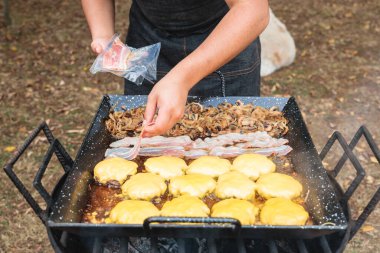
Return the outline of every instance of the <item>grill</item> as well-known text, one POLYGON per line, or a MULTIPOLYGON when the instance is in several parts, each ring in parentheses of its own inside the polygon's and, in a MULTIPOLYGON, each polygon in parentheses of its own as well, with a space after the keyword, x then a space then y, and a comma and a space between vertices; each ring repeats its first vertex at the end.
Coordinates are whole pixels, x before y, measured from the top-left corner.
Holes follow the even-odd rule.
POLYGON ((290 157, 305 189, 309 193, 306 206, 316 225, 300 226, 265 226, 261 225, 243 226, 236 219, 219 218, 153 217, 146 219, 143 225, 89 224, 79 223, 88 199, 88 186, 93 180, 91 172, 96 163, 103 159, 104 152, 113 139, 105 128, 104 122, 111 109, 132 108, 146 103, 147 96, 129 96, 107 95, 103 99, 74 162, 70 157, 58 140, 54 138, 46 123, 41 123, 31 134, 5 167, 5 171, 46 227, 54 251, 62 252, 184 252, 341 252, 362 225, 368 216, 374 209, 380 198, 380 187, 376 192, 357 220, 352 220, 348 201, 365 176, 365 171, 352 151, 363 135, 377 160, 380 162, 380 152, 368 130, 363 125, 348 144, 339 132, 335 132, 318 155, 302 117, 297 104, 293 98, 228 97, 218 98, 209 98, 189 97, 189 101, 196 101, 205 105, 216 105, 222 102, 234 102, 239 100, 268 108, 277 105, 289 122, 289 131, 287 137, 290 145, 294 150, 290 153, 290 157), (13 171, 13 166, 41 131, 45 134, 50 144, 41 166, 37 172, 33 184, 47 204, 46 211, 42 209, 13 171), (65 172, 50 195, 43 186, 41 180, 53 154, 56 155, 65 172), (343 191, 335 179, 349 158, 357 173, 356 177, 346 191, 343 191), (323 169, 322 161, 336 141, 343 147, 344 153, 334 169, 328 173, 323 169), (192 225, 184 225, 184 223, 195 223, 192 225))

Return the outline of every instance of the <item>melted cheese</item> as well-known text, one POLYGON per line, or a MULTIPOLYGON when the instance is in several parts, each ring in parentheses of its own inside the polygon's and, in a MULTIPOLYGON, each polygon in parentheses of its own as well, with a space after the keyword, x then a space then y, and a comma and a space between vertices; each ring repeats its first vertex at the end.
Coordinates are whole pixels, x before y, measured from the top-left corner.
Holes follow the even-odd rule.
POLYGON ((230 198, 234 198, 251 200, 255 197, 256 184, 245 175, 241 173, 236 171, 232 171, 222 175, 218 179, 218 181, 216 186, 215 193, 217 197, 223 199, 230 198))
POLYGON ((226 159, 220 158, 216 156, 203 156, 195 160, 190 164, 188 170, 185 172, 188 174, 202 174, 207 175, 212 177, 216 177, 229 171, 231 167, 231 163, 226 159))
POLYGON ((161 210, 161 215, 164 216, 169 216, 192 217, 208 217, 210 211, 206 204, 196 197, 186 195, 176 198, 175 198, 170 201, 166 202, 163 206, 161 210))
POLYGON ((172 195, 176 196, 183 195, 188 195, 201 198, 205 196, 206 194, 211 192, 215 189, 216 183, 212 177, 204 175, 198 174, 192 174, 190 175, 178 176, 171 179, 169 186, 169 191, 172 195))
POLYGON ((260 219, 263 224, 274 225, 305 225, 306 222, 309 216, 308 214, 302 206, 295 203, 288 199, 280 198, 272 198, 265 202, 264 206, 261 211, 260 215, 260 219))
POLYGON ((151 173, 139 173, 133 176, 122 185, 122 194, 128 198, 133 199, 150 200, 155 197, 161 196, 165 193, 167 186, 164 180, 161 176, 151 173))
POLYGON ((275 164, 269 159, 266 156, 258 154, 244 154, 235 158, 232 165, 232 170, 236 170, 246 175, 252 179, 255 180, 261 175, 269 173, 274 172, 276 168, 275 164))
POLYGON ((149 172, 157 174, 161 176, 166 179, 169 179, 175 176, 180 176, 184 174, 184 170, 187 169, 187 165, 185 161, 183 159, 176 157, 164 156, 162 156, 158 157, 148 158, 144 164, 145 165, 145 169, 149 172))
POLYGON ((214 217, 225 217, 234 218, 240 221, 242 225, 251 225, 255 223, 256 217, 258 213, 259 209, 250 202, 245 200, 235 199, 227 199, 221 201, 217 203, 212 207, 211 216, 214 217))
POLYGON ((256 181, 257 186, 257 190, 259 194, 263 197, 267 199, 276 197, 280 197, 284 198, 291 199, 295 198, 301 195, 302 189, 302 185, 296 180, 292 177, 284 174, 278 173, 271 173, 262 176, 256 181))
POLYGON ((106 219, 106 223, 129 224, 142 224, 145 219, 149 217, 155 216, 159 216, 159 211, 152 203, 147 201, 133 200, 125 200, 120 202, 111 210, 109 218, 106 219))
POLYGON ((102 184, 106 184, 113 181, 118 182, 119 186, 123 184, 129 175, 133 175, 136 174, 138 165, 134 162, 126 160, 126 159, 114 157, 116 158, 112 158, 106 159, 100 162, 95 166, 94 171, 94 176, 95 180, 102 184))

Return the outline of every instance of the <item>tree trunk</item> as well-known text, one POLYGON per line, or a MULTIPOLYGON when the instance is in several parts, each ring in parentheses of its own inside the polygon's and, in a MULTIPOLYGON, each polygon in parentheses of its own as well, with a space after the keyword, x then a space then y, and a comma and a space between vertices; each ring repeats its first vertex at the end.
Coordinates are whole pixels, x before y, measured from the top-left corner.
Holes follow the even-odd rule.
POLYGON ((5 24, 6 26, 10 26, 12 22, 11 21, 10 12, 9 5, 9 1, 7 0, 3 0, 4 10, 4 16, 5 24))

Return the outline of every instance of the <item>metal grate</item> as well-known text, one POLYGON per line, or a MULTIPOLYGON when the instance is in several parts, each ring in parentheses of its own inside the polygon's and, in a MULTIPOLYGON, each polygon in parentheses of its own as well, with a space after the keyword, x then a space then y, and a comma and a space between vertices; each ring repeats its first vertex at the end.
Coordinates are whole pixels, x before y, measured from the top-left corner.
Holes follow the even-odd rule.
MULTIPOLYGON (((338 195, 346 216, 350 223, 349 229, 342 233, 337 233, 308 240, 250 240, 237 237, 233 239, 207 238, 202 239, 186 238, 171 238, 167 239, 152 237, 146 240, 146 248, 141 251, 132 239, 127 237, 118 238, 102 237, 85 237, 63 232, 53 232, 47 227, 49 237, 55 252, 84 252, 103 253, 141 252, 237 252, 241 253, 250 252, 290 253, 297 252, 307 253, 318 252, 342 252, 348 242, 357 232, 371 213, 375 208, 380 199, 380 186, 377 190, 357 220, 351 220, 348 201, 362 181, 366 172, 352 151, 363 135, 373 154, 380 164, 380 152, 367 128, 363 126, 358 130, 349 144, 345 140, 341 133, 335 132, 330 138, 320 154, 320 159, 324 159, 336 141, 343 147, 344 153, 330 174, 332 181, 336 186, 338 195), (344 193, 334 179, 339 173, 349 158, 357 173, 355 178, 344 193), (168 246, 168 240, 172 243, 168 246)), ((41 185, 41 180, 47 165, 53 153, 56 154, 65 171, 69 170, 73 162, 62 146, 54 137, 44 121, 31 135, 13 158, 4 168, 7 174, 40 218, 45 224, 47 210, 42 210, 13 171, 13 166, 39 133, 44 132, 50 143, 50 147, 40 168, 34 180, 34 185, 47 202, 50 202, 51 197, 41 185)))
MULTIPOLYGON (((341 192, 340 196, 340 201, 351 224, 351 229, 346 231, 346 233, 339 233, 308 240, 243 240, 242 238, 232 239, 219 239, 211 238, 203 239, 203 244, 199 246, 200 239, 188 238, 183 238, 171 239, 176 245, 172 247, 163 247, 159 238, 153 237, 149 239, 149 248, 147 248, 149 252, 208 252, 212 253, 217 252, 237 252, 241 253, 258 252, 281 253, 293 253, 297 252, 304 253, 321 253, 342 252, 348 242, 356 233, 370 214, 375 208, 380 199, 380 186, 377 190, 357 220, 353 221, 349 214, 348 201, 362 181, 365 175, 365 171, 353 152, 353 150, 362 136, 364 136, 372 152, 380 164, 380 152, 367 128, 363 126, 358 130, 349 144, 346 141, 340 132, 334 132, 320 153, 321 160, 324 159, 336 141, 340 144, 344 151, 342 156, 336 165, 333 171, 330 172, 330 176, 334 178, 338 175, 346 161, 349 159, 353 165, 357 173, 355 178, 345 192, 341 192)), ((143 249, 139 249, 136 245, 132 244, 128 238, 124 237, 122 238, 96 238, 92 244, 92 248, 89 252, 99 253, 120 252, 148 252, 143 249), (114 241, 118 241, 119 248, 115 251, 107 247, 110 241, 114 241)), ((340 192, 341 188, 336 190, 340 192)), ((338 189, 341 186, 337 185, 338 189)))

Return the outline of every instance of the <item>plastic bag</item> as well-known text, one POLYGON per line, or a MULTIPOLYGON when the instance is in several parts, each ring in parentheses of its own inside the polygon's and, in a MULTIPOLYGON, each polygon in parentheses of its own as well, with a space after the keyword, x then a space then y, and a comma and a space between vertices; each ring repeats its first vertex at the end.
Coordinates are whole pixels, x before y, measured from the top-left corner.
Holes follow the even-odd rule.
POLYGON ((90 68, 90 72, 94 74, 98 72, 110 72, 114 74, 126 78, 140 86, 145 78, 151 82, 156 81, 157 61, 161 45, 162 44, 158 43, 148 46, 136 49, 128 46, 119 39, 119 34, 115 34, 103 52, 99 54, 90 68))

